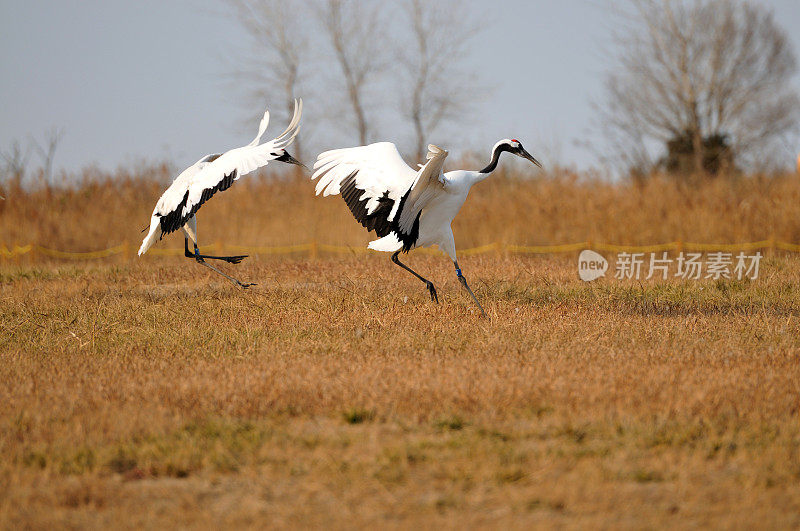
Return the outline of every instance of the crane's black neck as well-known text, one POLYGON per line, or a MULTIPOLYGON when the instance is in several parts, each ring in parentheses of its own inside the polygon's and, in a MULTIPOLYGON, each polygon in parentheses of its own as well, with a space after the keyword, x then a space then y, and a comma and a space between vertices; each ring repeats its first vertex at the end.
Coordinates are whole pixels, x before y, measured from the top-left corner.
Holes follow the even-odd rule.
POLYGON ((510 147, 507 143, 503 143, 495 147, 495 148, 492 154, 492 158, 489 164, 478 173, 482 173, 487 174, 495 170, 497 165, 499 161, 500 154, 505 151, 510 151, 510 147))

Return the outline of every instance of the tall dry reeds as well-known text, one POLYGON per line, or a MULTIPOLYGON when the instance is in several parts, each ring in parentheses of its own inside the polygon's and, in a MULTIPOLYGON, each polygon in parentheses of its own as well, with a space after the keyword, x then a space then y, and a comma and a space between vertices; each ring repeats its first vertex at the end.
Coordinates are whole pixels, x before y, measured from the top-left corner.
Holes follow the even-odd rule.
MULTIPOLYGON (((525 245, 566 243, 588 240, 620 244, 647 244, 678 240, 697 242, 722 243, 761 240, 771 238, 800 243, 800 181, 793 175, 770 177, 757 176, 722 178, 694 184, 682 183, 664 176, 654 176, 642 183, 614 182, 566 173, 533 177, 515 170, 499 172, 474 188, 453 226, 458 246, 471 247, 496 242, 525 245)), ((119 173, 103 178, 86 178, 80 186, 62 189, 43 187, 28 191, 18 187, 4 189, 0 194, 7 198, 0 202, 0 243, 7 245, 34 243, 59 250, 86 251, 107 248, 126 241, 137 245, 155 203, 171 176, 167 167, 156 167, 144 174, 119 173)), ((248 176, 204 206, 199 215, 200 242, 258 246, 285 245, 314 241, 340 245, 363 246, 371 238, 352 218, 341 198, 315 198, 313 184, 307 177, 267 174, 248 176)), ((170 236, 160 246, 180 246, 180 236, 170 236)))

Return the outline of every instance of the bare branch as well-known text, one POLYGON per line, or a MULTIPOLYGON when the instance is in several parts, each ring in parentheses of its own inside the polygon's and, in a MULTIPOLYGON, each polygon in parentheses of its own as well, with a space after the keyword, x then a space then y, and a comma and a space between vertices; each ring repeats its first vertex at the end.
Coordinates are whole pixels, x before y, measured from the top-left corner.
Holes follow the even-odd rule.
POLYGON ((353 112, 360 143, 365 145, 369 140, 371 127, 367 114, 367 105, 365 99, 366 90, 388 67, 386 40, 386 20, 382 13, 382 4, 378 2, 356 4, 350 0, 327 0, 323 8, 318 10, 317 15, 328 37, 344 81, 348 104, 353 112))
POLYGON ((59 143, 63 137, 63 131, 58 128, 54 128, 44 134, 44 144, 41 144, 33 138, 30 139, 30 144, 33 149, 41 159, 45 182, 51 185, 55 184, 52 178, 52 170, 54 157, 59 143))
POLYGON ((417 160, 423 160, 429 135, 443 122, 456 119, 469 101, 480 90, 464 71, 464 61, 470 42, 478 32, 480 28, 477 20, 472 20, 466 15, 469 11, 461 0, 445 0, 434 2, 424 2, 420 0, 405 0, 404 7, 407 18, 410 23, 412 39, 398 50, 398 58, 408 86, 402 103, 403 113, 413 124, 415 139, 415 149, 417 160))
POLYGON ((18 140, 14 140, 8 151, 0 151, 0 156, 3 160, 3 172, 5 180, 10 179, 18 185, 23 181, 26 173, 28 161, 30 156, 30 148, 24 149, 18 140))
POLYGON ((700 172, 709 169, 705 144, 711 139, 728 144, 729 155, 737 164, 754 166, 762 154, 772 150, 776 141, 800 123, 800 100, 790 81, 796 69, 796 61, 785 32, 777 25, 771 12, 761 6, 740 0, 629 0, 630 10, 622 16, 622 29, 616 40, 616 67, 606 78, 606 100, 599 113, 608 135, 618 140, 630 140, 630 148, 623 141, 614 148, 631 151, 620 158, 653 164, 653 158, 645 144, 656 142, 664 146, 682 137, 689 138, 693 171, 700 172))
MULTIPOLYGON (((239 83, 249 89, 249 99, 260 106, 274 99, 277 92, 283 101, 283 110, 274 114, 287 118, 292 115, 295 98, 308 95, 299 94, 304 87, 310 48, 305 28, 301 22, 307 16, 301 2, 290 0, 228 0, 238 19, 251 41, 252 55, 240 59, 242 66, 237 66, 239 83)), ((294 143, 294 148, 297 158, 302 159, 302 143, 299 137, 294 143)))

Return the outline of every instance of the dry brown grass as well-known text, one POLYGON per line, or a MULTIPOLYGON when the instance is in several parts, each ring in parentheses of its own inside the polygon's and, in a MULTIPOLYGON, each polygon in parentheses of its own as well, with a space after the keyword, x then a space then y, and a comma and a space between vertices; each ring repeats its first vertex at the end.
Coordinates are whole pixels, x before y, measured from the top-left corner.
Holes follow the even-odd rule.
MULTIPOLYGON (((482 320, 460 290, 446 258, 410 254, 409 261, 436 281, 443 304, 433 305, 419 282, 390 264, 385 256, 249 259, 234 270, 259 286, 243 292, 184 258, 2 265, 0 278, 0 527, 270 526, 493 527, 800 527, 800 257, 780 254, 763 260, 761 277, 754 281, 579 282, 573 257, 465 256, 461 264, 492 320, 482 320)), ((643 189, 554 181, 513 182, 502 178, 476 189, 455 229, 462 247, 503 239, 515 243, 546 243, 592 238, 634 243, 683 238, 701 240, 758 239, 772 235, 800 242, 791 202, 798 192, 795 182, 712 184, 690 202, 676 186, 657 181, 643 189), (504 189, 517 191, 510 206, 497 210, 504 189)), ((208 207, 200 221, 205 237, 255 245, 294 243, 299 238, 358 245, 367 241, 337 199, 313 200, 310 189, 295 183, 256 183, 234 188, 208 207), (285 216, 289 204, 303 207, 297 215, 311 223, 310 235, 285 216)), ((44 202, 10 200, 0 216, 0 241, 48 238, 48 245, 82 250, 100 248, 136 236, 158 190, 119 185, 134 208, 118 202, 105 185, 64 198, 53 192, 44 202), (15 224, 11 215, 37 210, 36 224, 15 224), (98 193, 114 204, 103 207, 94 201, 98 193), (83 218, 85 236, 71 236, 83 218), (60 204, 63 223, 51 212, 60 204)))
MULTIPOLYGON (((618 244, 650 244, 676 240, 715 243, 765 240, 771 237, 800 244, 800 216, 796 215, 800 197, 800 179, 792 175, 770 178, 722 178, 693 187, 664 178, 654 178, 643 186, 596 181, 567 174, 524 179, 520 175, 501 172, 474 188, 453 226, 457 247, 475 247, 498 241, 509 244, 560 244, 589 240, 618 244)), ((70 190, 43 189, 29 194, 16 190, 0 190, 7 200, 0 202, 0 244, 32 243, 67 251, 89 251, 111 247, 128 240, 136 248, 141 239, 140 229, 149 222, 149 216, 169 174, 163 168, 142 178, 127 175, 70 190)), ((244 179, 203 207, 199 217, 200 242, 219 242, 248 246, 264 246, 298 244, 316 240, 322 243, 363 247, 370 238, 352 219, 343 202, 335 198, 315 198, 312 183, 305 178, 263 178, 244 179)), ((167 245, 180 246, 180 237, 172 237, 167 245)))
POLYGON ((0 433, 1 518, 9 525, 216 524, 433 524, 553 524, 645 527, 672 525, 799 525, 800 471, 798 282, 800 261, 791 257, 769 259, 758 282, 625 284, 612 281, 588 286, 575 280, 572 259, 471 258, 463 261, 493 320, 479 319, 453 279, 449 264, 432 256, 412 260, 439 282, 444 302, 433 306, 418 282, 399 274, 386 260, 252 261, 240 267, 242 274, 261 283, 246 293, 178 258, 116 266, 61 266, 6 268, 3 280, 0 433))

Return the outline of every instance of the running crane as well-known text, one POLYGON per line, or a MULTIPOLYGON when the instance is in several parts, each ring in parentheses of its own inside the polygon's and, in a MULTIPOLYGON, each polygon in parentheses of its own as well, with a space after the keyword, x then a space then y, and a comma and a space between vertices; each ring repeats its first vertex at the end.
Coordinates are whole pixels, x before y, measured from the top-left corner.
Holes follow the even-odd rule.
POLYGON ((374 231, 380 238, 369 243, 370 249, 392 253, 391 260, 426 284, 432 301, 439 303, 434 284, 399 260, 399 254, 415 248, 436 245, 450 257, 453 262, 458 280, 476 303, 485 317, 485 312, 470 288, 458 264, 451 224, 464 202, 472 186, 486 178, 496 168, 501 154, 507 152, 525 158, 541 168, 541 164, 525 150, 517 139, 504 139, 494 145, 490 163, 480 171, 455 170, 443 174, 442 169, 448 152, 432 144, 428 146, 427 162, 415 171, 403 161, 394 143, 382 142, 365 146, 328 151, 319 155, 315 164, 312 179, 317 179, 316 194, 326 196, 340 194, 358 222, 370 231, 374 231))
POLYGON ((243 283, 221 271, 204 260, 208 259, 219 260, 234 264, 241 262, 248 255, 226 256, 201 255, 198 249, 196 211, 216 193, 227 190, 240 177, 266 165, 273 160, 303 166, 284 149, 292 143, 299 130, 299 124, 302 111, 302 100, 295 100, 294 115, 287 129, 273 140, 259 144, 269 122, 269 112, 265 111, 256 136, 250 144, 219 154, 207 155, 182 172, 160 197, 152 214, 149 230, 137 254, 142 256, 154 243, 165 235, 180 229, 185 233, 185 256, 218 273, 244 289, 255 284, 243 283), (193 242, 193 252, 189 251, 188 240, 193 242))

